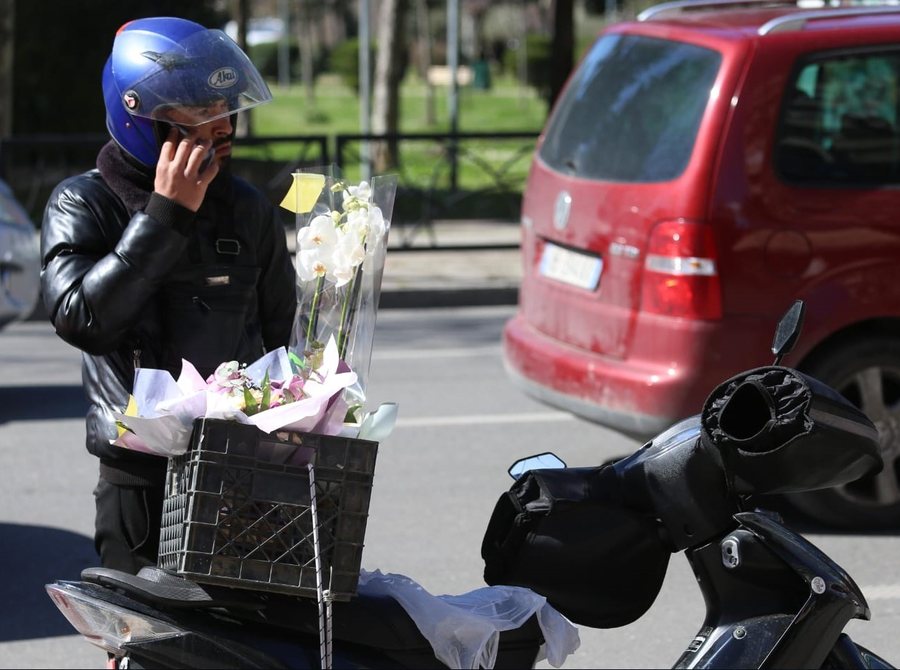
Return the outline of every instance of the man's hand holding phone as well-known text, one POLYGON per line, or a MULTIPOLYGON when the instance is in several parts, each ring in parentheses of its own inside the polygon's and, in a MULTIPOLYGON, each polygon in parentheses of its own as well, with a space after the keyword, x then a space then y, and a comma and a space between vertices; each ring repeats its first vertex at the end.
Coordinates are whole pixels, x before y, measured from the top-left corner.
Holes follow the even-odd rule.
POLYGON ((156 169, 154 191, 193 211, 197 211, 202 203, 208 186, 218 173, 219 167, 211 140, 194 140, 179 126, 173 126, 162 146, 156 169))

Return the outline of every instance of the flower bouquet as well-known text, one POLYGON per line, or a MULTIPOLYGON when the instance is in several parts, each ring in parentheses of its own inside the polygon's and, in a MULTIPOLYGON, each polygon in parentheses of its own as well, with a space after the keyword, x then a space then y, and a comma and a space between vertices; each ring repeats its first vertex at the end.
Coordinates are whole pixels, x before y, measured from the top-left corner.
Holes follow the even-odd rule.
POLYGON ((295 182, 281 204, 297 214, 297 245, 296 262, 298 286, 298 305, 289 349, 295 362, 310 359, 332 336, 337 343, 338 355, 357 375, 357 380, 342 393, 352 413, 357 415, 364 402, 374 334, 375 322, 397 182, 396 176, 381 176, 352 185, 335 176, 318 173, 294 173, 295 182))
POLYGON ((373 439, 389 434, 396 416, 396 405, 388 403, 363 418, 362 412, 390 221, 396 187, 396 177, 379 177, 353 186, 333 176, 317 173, 294 173, 292 185, 281 205, 297 214, 297 261, 298 303, 290 343, 245 366, 236 361, 224 361, 210 377, 204 380, 189 361, 184 361, 177 381, 165 370, 137 369, 133 393, 124 412, 113 413, 119 428, 115 445, 165 456, 180 455, 187 450, 194 420, 200 417, 231 420, 251 424, 268 433, 279 429, 373 439))
POLYGON ((336 435, 343 432, 346 407, 339 396, 341 390, 356 382, 356 375, 340 362, 333 338, 322 351, 299 368, 293 364, 285 347, 270 352, 250 365, 244 366, 235 361, 223 362, 209 378, 203 379, 190 362, 182 360, 182 370, 177 381, 165 370, 142 369, 136 370, 133 394, 124 413, 113 413, 119 426, 118 437, 113 443, 131 449, 164 456, 178 456, 187 450, 194 419, 200 417, 229 420, 254 425, 267 433, 280 429, 336 435))

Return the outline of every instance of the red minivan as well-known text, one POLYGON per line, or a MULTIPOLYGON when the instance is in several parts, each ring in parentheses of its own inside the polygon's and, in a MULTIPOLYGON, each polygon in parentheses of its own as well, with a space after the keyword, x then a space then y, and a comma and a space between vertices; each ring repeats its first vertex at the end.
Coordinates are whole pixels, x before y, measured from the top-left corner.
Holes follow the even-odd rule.
POLYGON ((671 2, 647 10, 635 21, 612 25, 598 38, 568 82, 539 140, 522 203, 522 249, 524 269, 519 308, 504 330, 504 358, 511 377, 540 400, 642 439, 699 410, 705 397, 720 381, 750 366, 769 364, 774 324, 796 298, 807 302, 805 329, 789 363, 826 381, 863 409, 879 427, 886 466, 881 474, 837 489, 801 495, 792 501, 809 514, 834 525, 900 526, 900 107, 900 7, 802 7, 792 2, 671 2))

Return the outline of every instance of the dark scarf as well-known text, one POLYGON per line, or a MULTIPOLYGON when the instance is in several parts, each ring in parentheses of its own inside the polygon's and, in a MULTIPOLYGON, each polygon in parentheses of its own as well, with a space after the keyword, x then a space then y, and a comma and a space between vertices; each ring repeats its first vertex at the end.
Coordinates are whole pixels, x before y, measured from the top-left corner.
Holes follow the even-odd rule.
MULTIPOLYGON (((96 165, 102 177, 114 192, 124 203, 130 215, 144 210, 154 189, 155 169, 144 166, 125 152, 111 139, 98 153, 96 165)), ((220 172, 208 187, 201 213, 207 209, 207 201, 228 200, 231 190, 231 181, 228 170, 220 168, 220 172)))
POLYGON ((114 192, 123 202, 131 215, 138 211, 144 210, 154 189, 154 183, 155 171, 141 164, 124 152, 114 141, 110 140, 100 151, 97 157, 97 167, 102 177, 114 192))

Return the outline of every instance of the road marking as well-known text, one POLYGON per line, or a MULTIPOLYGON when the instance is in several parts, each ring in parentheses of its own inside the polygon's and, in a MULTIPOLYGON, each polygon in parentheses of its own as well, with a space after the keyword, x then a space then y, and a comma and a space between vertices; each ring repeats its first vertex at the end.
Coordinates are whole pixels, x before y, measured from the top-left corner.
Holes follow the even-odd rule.
POLYGON ((429 427, 496 424, 561 422, 575 420, 574 416, 565 412, 540 412, 536 413, 471 415, 440 417, 416 417, 407 419, 399 418, 397 422, 397 427, 429 427))
POLYGON ((861 589, 864 595, 867 600, 896 599, 900 599, 900 584, 886 584, 880 585, 869 586, 861 589))
POLYGON ((399 360, 445 358, 470 358, 478 356, 495 356, 500 354, 501 349, 499 345, 480 347, 434 349, 376 351, 374 355, 374 360, 399 360))

